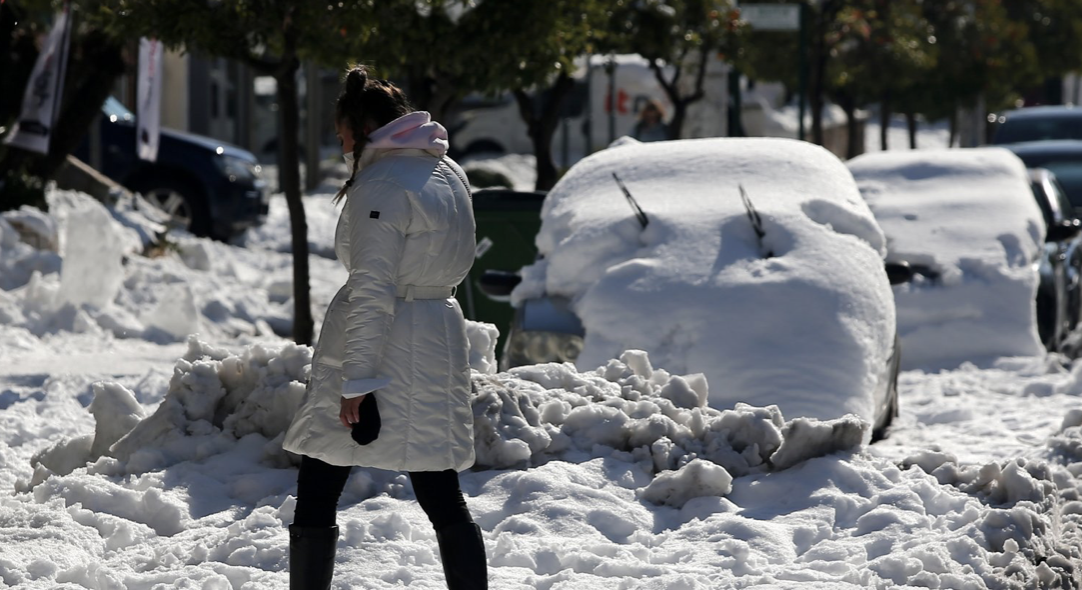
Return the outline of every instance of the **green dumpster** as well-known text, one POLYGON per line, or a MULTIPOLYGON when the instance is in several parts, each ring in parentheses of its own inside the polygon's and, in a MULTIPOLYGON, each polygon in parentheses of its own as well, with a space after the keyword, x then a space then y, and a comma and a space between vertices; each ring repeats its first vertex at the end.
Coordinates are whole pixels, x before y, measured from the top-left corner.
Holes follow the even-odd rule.
POLYGON ((468 319, 494 324, 501 331, 496 350, 498 356, 502 356, 506 334, 510 326, 514 312, 508 300, 496 300, 483 293, 480 288, 480 279, 486 270, 516 271, 534 261, 537 253, 535 238, 540 228, 540 212, 546 193, 542 191, 532 192, 522 192, 503 189, 478 190, 474 193, 473 202, 476 225, 477 253, 475 262, 468 277, 457 290, 456 297, 468 319))

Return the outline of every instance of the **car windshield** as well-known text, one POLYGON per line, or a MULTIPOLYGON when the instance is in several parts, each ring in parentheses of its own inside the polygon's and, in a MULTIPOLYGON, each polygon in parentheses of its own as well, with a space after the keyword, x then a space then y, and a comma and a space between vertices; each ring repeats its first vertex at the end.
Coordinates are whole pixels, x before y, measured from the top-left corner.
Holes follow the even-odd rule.
POLYGON ((1006 144, 1047 140, 1082 139, 1082 118, 1051 117, 1047 118, 1030 117, 1009 118, 998 127, 995 133, 993 144, 1006 144))
POLYGON ((109 96, 102 106, 102 113, 113 122, 120 120, 125 121, 133 121, 135 117, 133 113, 129 110, 118 100, 114 96, 109 96))
POLYGON ((1082 162, 1068 162, 1066 161, 1058 162, 1053 161, 1042 163, 1042 166, 1054 173, 1060 185, 1074 208, 1082 208, 1082 162))

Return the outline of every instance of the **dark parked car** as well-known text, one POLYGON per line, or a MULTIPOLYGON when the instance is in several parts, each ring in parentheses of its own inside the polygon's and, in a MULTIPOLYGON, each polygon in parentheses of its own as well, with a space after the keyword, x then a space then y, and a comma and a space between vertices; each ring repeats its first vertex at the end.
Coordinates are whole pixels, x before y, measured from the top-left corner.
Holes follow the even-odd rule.
MULTIPOLYGON (((261 175, 261 168, 253 154, 241 148, 206 137, 162 128, 157 162, 147 162, 136 157, 135 116, 115 98, 111 97, 103 105, 103 115, 98 132, 101 139, 101 172, 129 189, 140 193, 171 216, 174 226, 186 229, 196 235, 227 239, 265 221, 268 210, 269 190, 261 175)), ((88 137, 75 152, 75 157, 90 162, 90 141, 88 137)))
POLYGON ((1082 140, 1082 108, 1065 106, 1039 106, 1009 111, 1000 115, 991 143, 997 145, 1014 144, 1035 141, 1062 140, 1082 140))
POLYGON ((1044 168, 1053 173, 1074 210, 1073 217, 1082 217, 1082 140, 1057 140, 1053 141, 1037 141, 1002 146, 1012 151, 1030 168, 1044 168))
POLYGON ((1041 259, 1039 268, 1040 280, 1037 297, 1037 310, 1038 330, 1041 340, 1049 351, 1062 350, 1068 336, 1078 325, 1082 303, 1082 237, 1080 233, 1080 222, 1074 215, 1070 204, 1052 173, 1043 169, 1030 169, 1030 175, 1034 194, 1043 214, 1047 226, 1045 254, 1041 259))

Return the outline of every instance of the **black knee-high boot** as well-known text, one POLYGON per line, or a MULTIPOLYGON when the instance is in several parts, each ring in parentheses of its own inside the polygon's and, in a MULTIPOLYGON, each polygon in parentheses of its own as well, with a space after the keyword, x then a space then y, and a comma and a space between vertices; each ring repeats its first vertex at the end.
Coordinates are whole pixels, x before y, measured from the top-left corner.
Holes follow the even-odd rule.
POLYGON ((332 579, 339 531, 338 526, 324 527, 306 527, 291 525, 289 529, 290 541, 290 590, 329 590, 332 579))
POLYGON ((436 531, 441 558, 449 590, 487 590, 488 586, 486 551, 480 527, 472 522, 468 522, 444 527, 436 531))

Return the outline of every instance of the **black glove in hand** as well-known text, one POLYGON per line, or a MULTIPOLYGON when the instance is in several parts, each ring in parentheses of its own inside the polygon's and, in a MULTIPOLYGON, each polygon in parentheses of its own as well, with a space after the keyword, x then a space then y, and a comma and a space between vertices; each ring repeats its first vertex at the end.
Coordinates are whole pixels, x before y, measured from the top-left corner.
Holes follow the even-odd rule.
POLYGON ((358 421, 352 425, 351 436, 359 445, 366 445, 374 441, 378 436, 381 426, 381 422, 375 397, 375 392, 371 392, 366 394, 358 409, 358 421))

